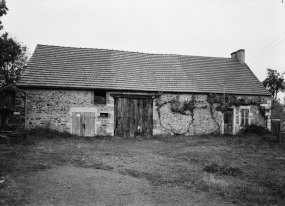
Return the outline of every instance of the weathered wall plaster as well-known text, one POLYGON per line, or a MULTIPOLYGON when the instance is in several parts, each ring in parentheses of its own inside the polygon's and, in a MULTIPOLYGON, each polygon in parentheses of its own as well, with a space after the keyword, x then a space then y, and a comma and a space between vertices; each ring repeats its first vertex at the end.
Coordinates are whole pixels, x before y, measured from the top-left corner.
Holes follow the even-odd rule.
MULTIPOLYGON (((170 103, 165 105, 160 108, 160 119, 157 111, 158 107, 154 104, 154 123, 155 121, 154 130, 154 134, 172 133, 168 130, 173 130, 177 133, 185 133, 189 127, 189 132, 185 135, 208 134, 212 132, 218 128, 211 116, 209 108, 201 108, 209 105, 206 101, 206 95, 196 95, 196 100, 197 102, 196 107, 197 107, 194 111, 194 120, 192 125, 191 123, 193 118, 189 115, 184 115, 177 113, 173 113, 170 109, 170 103), (190 129, 189 126, 190 124, 190 129)), ((161 102, 169 101, 177 96, 176 94, 165 94, 161 96, 161 102)), ((187 101, 191 100, 192 94, 180 94, 179 97, 180 101, 187 101)), ((222 114, 218 112, 215 115, 216 121, 220 123, 222 120, 222 114)))
MULTIPOLYGON (((194 111, 194 120, 190 127, 189 131, 186 135, 204 134, 208 134, 219 130, 217 123, 221 125, 220 127, 220 131, 222 134, 224 130, 223 125, 223 116, 221 112, 215 112, 214 115, 216 122, 213 119, 210 113, 209 104, 207 101, 207 95, 195 95, 197 102, 196 107, 197 107, 194 111)), ((160 108, 160 119, 157 113, 158 108, 154 103, 154 134, 158 134, 173 133, 168 130, 171 130, 180 134, 185 132, 191 122, 192 117, 189 115, 184 115, 177 113, 173 113, 170 109, 171 107, 170 102, 160 108)), ((249 110, 249 118, 250 124, 255 124, 265 126, 269 129, 271 128, 271 123, 264 118, 260 113, 257 105, 250 105, 246 106, 249 110)), ((238 133, 241 128, 240 125, 240 111, 241 107, 233 107, 234 111, 234 125, 233 134, 238 133)), ((177 94, 163 94, 161 97, 161 101, 168 101, 174 98, 176 98, 177 94)), ((267 97, 263 97, 261 102, 264 107, 269 108, 271 107, 271 100, 267 97)), ((191 100, 192 94, 180 94, 179 97, 180 101, 191 100)), ((256 101, 257 96, 239 96, 238 98, 246 99, 249 101, 254 100, 256 101)), ((270 121, 270 110, 265 114, 270 121)))

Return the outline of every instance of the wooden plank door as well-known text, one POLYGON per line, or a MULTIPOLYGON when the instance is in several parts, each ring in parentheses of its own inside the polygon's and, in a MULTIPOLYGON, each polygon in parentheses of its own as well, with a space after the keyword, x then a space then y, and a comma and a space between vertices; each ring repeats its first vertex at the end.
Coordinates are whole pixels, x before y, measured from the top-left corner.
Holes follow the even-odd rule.
POLYGON ((95 134, 95 113, 93 112, 84 112, 84 117, 83 126, 84 132, 84 136, 94 136, 95 134))
POLYGON ((124 137, 125 133, 124 131, 125 119, 125 112, 126 108, 125 102, 127 101, 123 98, 116 98, 114 99, 115 109, 114 113, 115 119, 115 132, 116 136, 123 137, 124 137))
POLYGON ((142 102, 143 103, 142 99, 133 99, 134 103, 134 114, 135 112, 134 119, 134 133, 135 131, 134 137, 141 136, 143 136, 142 126, 143 122, 142 116, 143 112, 143 106, 142 102))
POLYGON ((115 135, 125 138, 133 138, 139 136, 148 137, 152 136, 153 132, 153 100, 144 98, 124 98, 115 98, 115 112, 114 110, 115 116, 115 135))
POLYGON ((134 138, 136 135, 135 136, 136 129, 135 124, 136 126, 135 119, 135 102, 134 100, 136 99, 128 99, 129 109, 128 115, 129 123, 130 131, 129 129, 130 134, 130 138, 134 138))
POLYGON ((131 130, 130 121, 131 123, 130 118, 131 118, 130 116, 131 112, 130 99, 126 98, 119 98, 120 106, 121 106, 119 112, 120 119, 119 123, 120 127, 119 128, 121 131, 121 137, 125 138, 129 138, 131 136, 130 133, 131 130))
POLYGON ((95 113, 93 112, 73 112, 72 115, 72 134, 74 134, 80 136, 94 136, 95 134, 95 113))
POLYGON ((79 135, 77 136, 82 136, 81 133, 80 129, 81 127, 81 113, 79 112, 73 112, 72 115, 72 134, 79 135))

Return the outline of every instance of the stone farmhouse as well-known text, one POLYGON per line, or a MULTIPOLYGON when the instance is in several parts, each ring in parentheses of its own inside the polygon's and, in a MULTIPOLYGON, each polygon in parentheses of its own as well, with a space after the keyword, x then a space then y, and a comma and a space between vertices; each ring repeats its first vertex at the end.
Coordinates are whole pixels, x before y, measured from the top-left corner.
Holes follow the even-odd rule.
POLYGON ((21 79, 17 84, 19 88, 27 93, 26 108, 26 128, 33 128, 37 126, 47 126, 60 131, 65 131, 82 136, 111 135, 132 138, 139 136, 147 137, 152 135, 169 133, 177 135, 184 135, 207 134, 215 132, 235 134, 243 127, 250 124, 258 124, 270 129, 271 124, 270 119, 271 96, 245 63, 245 50, 239 50, 232 53, 230 58, 177 55, 171 54, 153 54, 103 49, 79 48, 43 45, 38 44, 21 79))

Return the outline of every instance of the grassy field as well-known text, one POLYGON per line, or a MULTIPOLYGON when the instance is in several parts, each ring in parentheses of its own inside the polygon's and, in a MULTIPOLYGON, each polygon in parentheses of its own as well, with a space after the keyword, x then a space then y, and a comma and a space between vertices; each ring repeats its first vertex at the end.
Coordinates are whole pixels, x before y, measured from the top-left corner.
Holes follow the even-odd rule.
POLYGON ((70 137, 66 134, 56 134, 38 133, 28 136, 28 141, 15 145, 0 145, 0 205, 22 205, 29 204, 29 196, 34 190, 23 180, 43 171, 68 165, 84 168, 89 168, 112 171, 139 179, 146 179, 152 186, 169 188, 178 187, 197 194, 206 193, 209 197, 217 196, 223 200, 236 205, 285 205, 285 150, 282 146, 269 143, 259 136, 206 136, 184 137, 159 136, 146 140, 126 140, 114 137, 102 138, 88 138, 70 137), (124 164, 129 160, 131 164, 124 164))

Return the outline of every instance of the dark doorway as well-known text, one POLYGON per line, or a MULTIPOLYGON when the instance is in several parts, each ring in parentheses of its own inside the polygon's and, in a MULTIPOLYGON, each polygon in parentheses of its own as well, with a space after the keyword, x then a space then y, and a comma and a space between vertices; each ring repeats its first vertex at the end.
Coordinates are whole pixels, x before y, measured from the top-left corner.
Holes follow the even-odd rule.
POLYGON ((224 134, 232 134, 233 132, 233 109, 231 109, 227 110, 224 114, 224 134))

